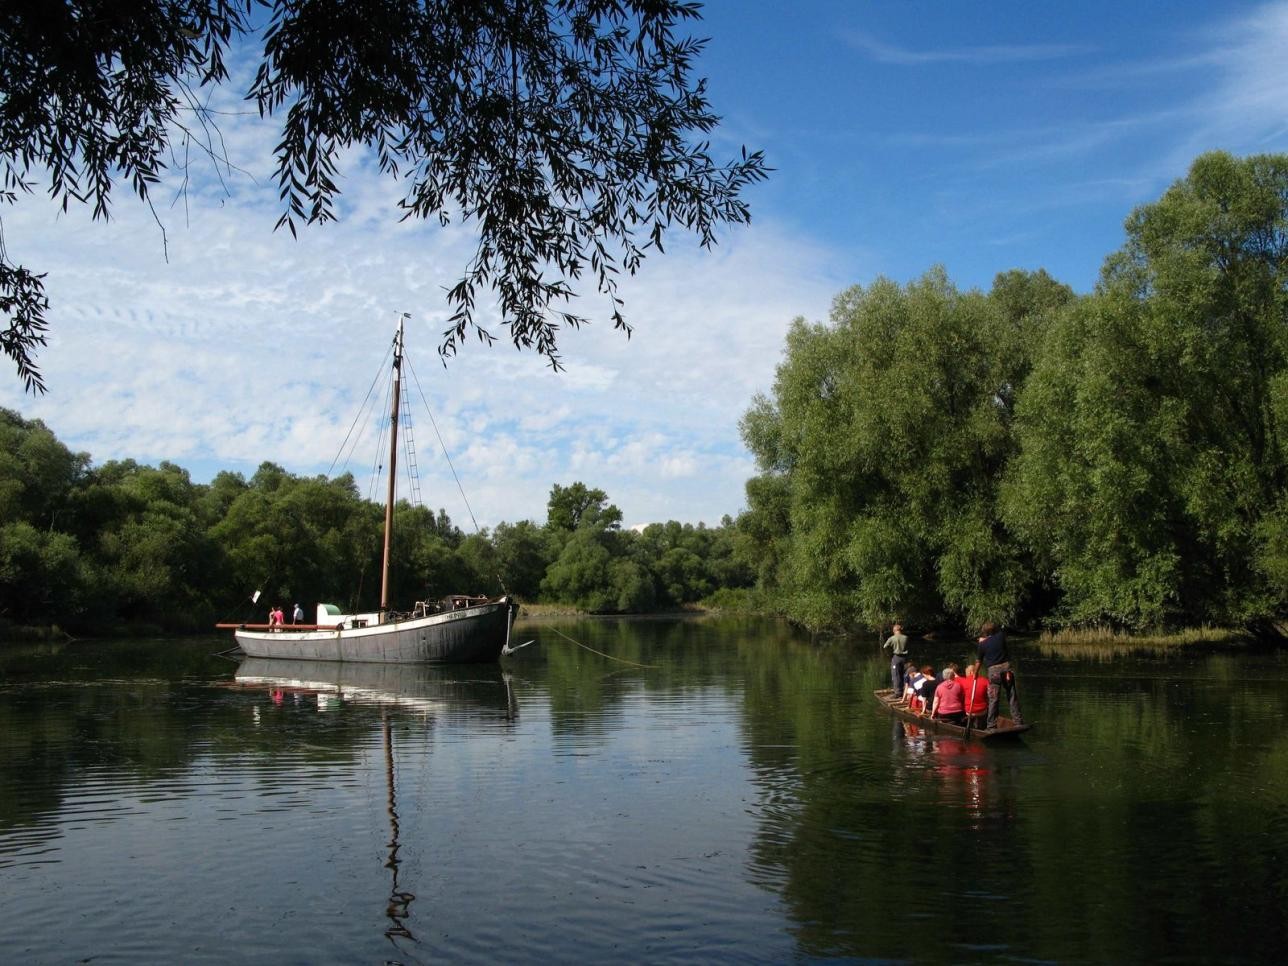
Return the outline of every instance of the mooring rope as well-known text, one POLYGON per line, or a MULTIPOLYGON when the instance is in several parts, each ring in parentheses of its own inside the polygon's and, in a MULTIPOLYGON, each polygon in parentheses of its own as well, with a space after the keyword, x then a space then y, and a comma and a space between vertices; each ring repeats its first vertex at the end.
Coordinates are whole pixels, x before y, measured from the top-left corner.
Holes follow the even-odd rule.
POLYGON ((557 629, 552 627, 550 630, 577 646, 607 659, 631 666, 642 668, 654 668, 658 667, 657 665, 643 664, 616 657, 590 647, 568 636, 557 629))

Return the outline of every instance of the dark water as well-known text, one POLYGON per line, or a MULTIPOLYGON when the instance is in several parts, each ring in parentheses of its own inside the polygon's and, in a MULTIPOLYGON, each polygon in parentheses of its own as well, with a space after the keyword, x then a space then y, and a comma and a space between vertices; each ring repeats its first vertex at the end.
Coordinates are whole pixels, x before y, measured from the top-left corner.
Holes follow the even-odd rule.
MULTIPOLYGON (((870 692, 886 682, 887 668, 870 639, 814 645, 771 623, 692 620, 540 624, 523 635, 538 640, 497 668, 446 672, 258 665, 245 668, 211 655, 228 640, 136 642, 0 651, 0 962, 144 963, 618 962, 622 961, 1211 962, 1284 961, 1288 940, 1288 654, 1236 650, 1064 655, 1018 649, 1024 713, 1038 726, 1018 744, 985 748, 916 733, 879 712, 870 692), (621 660, 610 660, 573 645, 568 637, 621 660)), ((937 664, 964 656, 960 645, 922 645, 919 654, 937 664)))

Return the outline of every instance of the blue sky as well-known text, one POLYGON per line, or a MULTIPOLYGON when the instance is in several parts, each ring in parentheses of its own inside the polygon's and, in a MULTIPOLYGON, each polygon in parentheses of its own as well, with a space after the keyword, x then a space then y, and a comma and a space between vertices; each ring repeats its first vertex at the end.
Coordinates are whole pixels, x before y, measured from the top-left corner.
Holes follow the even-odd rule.
MULTIPOLYGON (((301 475, 326 472, 370 382, 399 311, 413 314, 409 342, 434 414, 480 524, 543 516, 550 485, 578 480, 605 489, 631 524, 670 519, 714 523, 744 507, 743 482, 755 470, 738 437, 737 422, 755 392, 769 390, 791 319, 825 320, 834 294, 882 275, 904 282, 941 263, 960 288, 987 287, 999 270, 1043 268, 1081 292, 1093 287, 1103 258, 1122 243, 1122 223, 1134 206, 1156 199, 1202 151, 1220 148, 1239 154, 1288 150, 1288 3, 1046 4, 712 0, 696 32, 713 38, 698 67, 725 122, 712 141, 718 156, 746 146, 765 150, 774 176, 750 191, 754 224, 728 232, 714 252, 700 252, 677 236, 624 288, 636 333, 629 341, 604 323, 564 337, 562 375, 502 342, 490 349, 473 343, 444 371, 432 351, 447 314, 441 292, 463 265, 469 238, 459 230, 396 221, 397 185, 373 176, 368 158, 345 159, 339 225, 274 235, 273 132, 246 115, 230 116, 222 131, 239 171, 219 183, 206 172, 178 202, 174 183, 155 194, 166 241, 147 210, 120 191, 109 225, 92 223, 85 209, 62 215, 38 195, 0 213, 10 256, 49 273, 51 341, 41 360, 51 392, 38 399, 23 395, 15 378, 0 380, 0 404, 46 421, 64 441, 95 459, 172 460, 204 481, 220 468, 249 473, 268 458, 301 475)), ((425 500, 468 527, 469 516, 422 417, 418 445, 425 500)), ((243 110, 231 89, 224 105, 243 110)))

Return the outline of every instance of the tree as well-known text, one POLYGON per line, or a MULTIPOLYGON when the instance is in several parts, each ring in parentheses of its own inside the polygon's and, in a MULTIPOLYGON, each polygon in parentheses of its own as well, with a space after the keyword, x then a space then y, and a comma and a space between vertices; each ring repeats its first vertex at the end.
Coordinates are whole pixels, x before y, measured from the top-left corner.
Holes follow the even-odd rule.
POLYGON ((164 462, 155 468, 128 463, 106 465, 96 479, 109 490, 110 515, 100 520, 92 533, 84 538, 99 571, 96 601, 101 609, 106 603, 115 615, 189 630, 208 626, 216 618, 211 595, 221 584, 224 556, 197 515, 199 491, 183 468, 164 462), (109 595, 110 605, 103 601, 103 594, 109 595))
POLYGON ((495 570, 510 591, 522 600, 535 600, 539 594, 541 582, 551 561, 549 542, 541 528, 531 521, 521 521, 514 524, 502 523, 497 525, 492 533, 495 570))
POLYGON ((958 291, 940 268, 905 286, 883 279, 866 288, 855 287, 836 297, 830 325, 793 324, 771 398, 758 396, 742 421, 743 437, 763 473, 747 485, 749 508, 739 528, 762 553, 761 586, 776 588, 785 611, 806 624, 824 626, 859 620, 878 625, 897 617, 974 624, 984 619, 1013 619, 1024 603, 1029 575, 1022 546, 1001 526, 996 506, 998 481, 1014 446, 1011 431, 1013 396, 1028 374, 1031 344, 1047 313, 1073 296, 1043 273, 998 275, 992 293, 958 291))
POLYGON ((85 476, 89 463, 88 454, 74 454, 39 420, 27 421, 14 411, 0 408, 0 521, 9 522, 23 520, 45 530, 66 529, 71 523, 68 502, 76 486, 85 476))
POLYGON ((601 534, 588 528, 574 532, 564 546, 559 556, 549 567, 541 585, 543 595, 553 600, 567 603, 592 612, 599 612, 614 609, 616 596, 613 590, 612 569, 614 562, 612 555, 601 539, 601 534))
POLYGON ((599 488, 587 488, 582 482, 578 481, 566 487, 554 483, 548 500, 547 527, 553 531, 570 532, 586 527, 608 530, 616 530, 620 528, 622 513, 616 506, 607 502, 607 494, 599 488))
POLYGON ((41 532, 25 521, 0 523, 0 619, 23 621, 57 619, 65 621, 78 617, 85 600, 86 582, 82 562, 74 539, 64 533, 41 532))
MULTIPOLYGON (((630 333, 615 281, 622 270, 633 273, 650 248, 661 250, 665 232, 676 223, 710 247, 720 226, 750 220, 742 190, 768 172, 759 151, 717 164, 704 138, 717 124, 701 80, 692 78, 693 62, 705 44, 678 31, 699 18, 698 4, 676 0, 500 0, 490 3, 432 0, 347 4, 263 0, 269 12, 258 68, 248 94, 264 117, 284 113, 275 155, 283 210, 277 226, 324 223, 335 218, 339 155, 356 146, 373 151, 379 170, 403 182, 402 216, 460 221, 477 229, 477 247, 448 298, 453 313, 440 351, 453 354, 471 330, 488 343, 496 338, 476 321, 476 300, 483 290, 494 291, 512 343, 539 352, 558 368, 557 331, 588 321, 568 307, 584 273, 611 299, 613 325, 630 333)), ((254 29, 254 0, 147 0, 125 5, 108 0, 11 0, 0 17, 0 155, 4 167, 3 204, 33 190, 43 171, 55 200, 91 204, 95 218, 107 217, 113 184, 122 179, 146 202, 176 145, 227 163, 206 93, 228 79, 224 55, 254 29)), ((8 320, 0 344, 31 392, 45 390, 35 357, 46 338, 44 277, 10 260, 0 244, 0 308, 8 320)))
POLYGON ((1159 201, 1138 208, 1128 220, 1126 245, 1107 260, 1096 295, 1051 328, 1016 410, 1022 453, 1011 470, 1004 499, 1006 520, 1044 557, 1044 566, 1063 594, 1062 620, 1137 628, 1203 620, 1238 623, 1277 617, 1288 599, 1284 563, 1285 487, 1288 481, 1281 428, 1288 409, 1288 331, 1284 327, 1288 273, 1288 155, 1236 158, 1217 151, 1200 157, 1159 201))

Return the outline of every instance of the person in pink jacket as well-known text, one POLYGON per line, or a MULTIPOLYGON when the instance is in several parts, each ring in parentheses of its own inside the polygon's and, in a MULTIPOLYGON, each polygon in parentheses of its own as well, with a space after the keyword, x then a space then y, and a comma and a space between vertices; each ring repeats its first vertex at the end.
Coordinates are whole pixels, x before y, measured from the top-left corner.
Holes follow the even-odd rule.
POLYGON ((961 684, 956 677, 956 672, 951 668, 945 668, 942 673, 942 680, 939 686, 935 689, 931 717, 948 721, 962 726, 966 724, 965 703, 965 695, 961 684))

